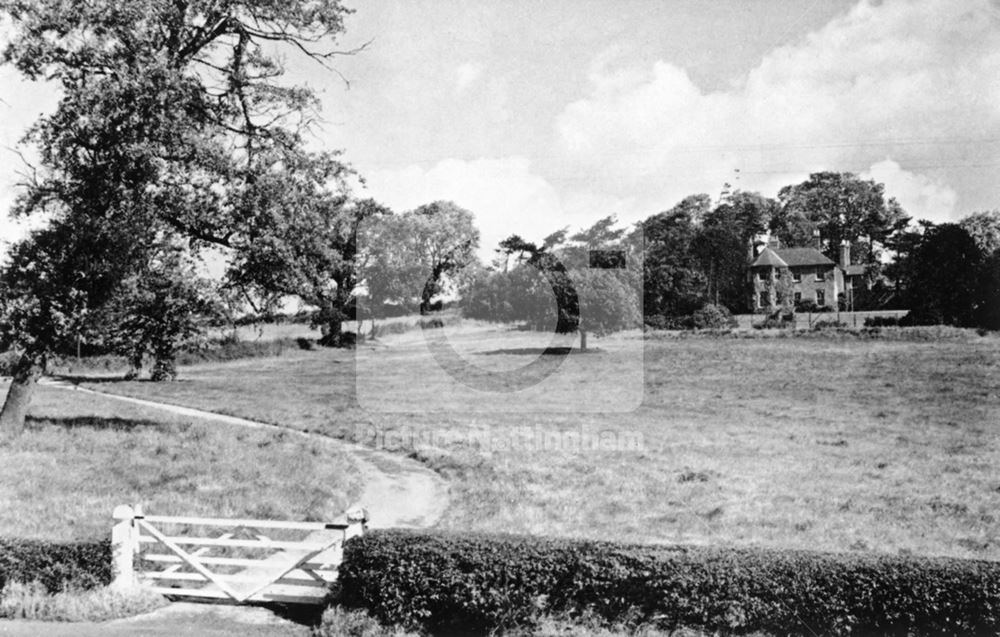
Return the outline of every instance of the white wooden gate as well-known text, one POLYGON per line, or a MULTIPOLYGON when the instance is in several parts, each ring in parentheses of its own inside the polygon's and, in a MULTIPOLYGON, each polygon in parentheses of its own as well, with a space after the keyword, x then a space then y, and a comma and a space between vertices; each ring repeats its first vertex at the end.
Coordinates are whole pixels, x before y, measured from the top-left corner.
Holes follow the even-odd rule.
POLYGON ((346 523, 336 523, 156 516, 143 515, 140 507, 118 506, 114 513, 116 524, 112 532, 114 586, 127 588, 139 585, 164 595, 240 603, 263 603, 322 604, 328 596, 342 558, 342 545, 349 538, 363 533, 366 520, 364 509, 349 510, 346 523))

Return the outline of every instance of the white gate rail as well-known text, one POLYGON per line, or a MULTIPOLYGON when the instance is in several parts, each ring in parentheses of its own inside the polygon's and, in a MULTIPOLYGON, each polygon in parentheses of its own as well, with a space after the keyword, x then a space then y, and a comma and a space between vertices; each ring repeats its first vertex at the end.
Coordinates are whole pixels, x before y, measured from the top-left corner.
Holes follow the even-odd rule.
POLYGON ((346 523, 333 523, 161 516, 144 516, 140 507, 117 506, 112 517, 117 521, 112 531, 113 586, 124 589, 140 586, 165 595, 228 601, 232 603, 275 602, 305 604, 322 604, 328 596, 331 584, 336 581, 344 541, 364 532, 367 515, 363 509, 348 510, 346 523), (213 528, 226 531, 213 537, 196 537, 192 531, 213 528), (265 532, 284 536, 273 540, 265 532), (303 533, 305 537, 291 538, 287 536, 303 533))

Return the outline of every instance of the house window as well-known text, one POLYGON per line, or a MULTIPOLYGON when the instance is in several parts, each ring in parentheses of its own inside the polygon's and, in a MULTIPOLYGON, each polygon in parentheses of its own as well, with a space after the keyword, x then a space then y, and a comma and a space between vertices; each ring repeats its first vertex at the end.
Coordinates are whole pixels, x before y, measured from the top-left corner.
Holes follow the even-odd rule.
POLYGON ((762 270, 758 270, 756 273, 756 276, 757 280, 762 280, 764 279, 764 275, 762 270))
POLYGON ((793 270, 792 273, 792 280, 797 283, 801 281, 801 271, 793 270))
POLYGON ((799 304, 801 302, 802 294, 801 292, 795 292, 794 295, 794 302, 795 304, 799 304))
POLYGON ((773 269, 773 276, 775 280, 781 279, 780 278, 780 270, 776 267, 774 268, 773 269))
POLYGON ((822 290, 816 290, 816 301, 817 305, 821 306, 825 305, 825 292, 822 290))
POLYGON ((758 307, 762 308, 769 305, 768 300, 768 295, 766 291, 760 291, 758 297, 758 307))
POLYGON ((815 272, 814 280, 817 281, 823 281, 824 279, 824 274, 822 270, 818 268, 817 268, 815 272))

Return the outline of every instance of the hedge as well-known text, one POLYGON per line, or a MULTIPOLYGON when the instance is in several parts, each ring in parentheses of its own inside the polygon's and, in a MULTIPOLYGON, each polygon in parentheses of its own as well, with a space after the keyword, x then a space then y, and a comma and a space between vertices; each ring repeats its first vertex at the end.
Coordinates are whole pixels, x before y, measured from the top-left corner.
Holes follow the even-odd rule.
POLYGON ((38 540, 0 539, 0 590, 8 581, 39 582, 50 592, 56 592, 70 588, 87 589, 108 584, 111 580, 111 549, 109 541, 70 542, 55 542, 38 540))
POLYGON ((340 572, 341 603, 349 607, 363 608, 383 622, 425 629, 437 634, 481 634, 516 626, 531 626, 543 616, 587 614, 614 623, 626 621, 672 630, 684 627, 732 635, 759 631, 780 635, 967 635, 996 634, 1000 629, 1000 563, 944 558, 779 550, 621 545, 612 543, 511 536, 386 530, 375 531, 347 542, 340 572))

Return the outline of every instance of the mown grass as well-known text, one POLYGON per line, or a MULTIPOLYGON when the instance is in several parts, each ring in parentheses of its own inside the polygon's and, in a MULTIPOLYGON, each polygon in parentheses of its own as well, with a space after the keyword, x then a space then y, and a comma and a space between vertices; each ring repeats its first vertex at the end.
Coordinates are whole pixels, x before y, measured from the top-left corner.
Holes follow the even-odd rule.
MULTIPOLYGON (((143 503, 146 512, 163 515, 325 520, 337 518, 360 489, 349 458, 322 441, 313 441, 291 433, 255 430, 183 417, 110 399, 42 385, 38 389, 29 417, 27 432, 0 449, 0 536, 62 540, 102 538, 110 535, 112 509, 119 504, 143 503)), ((0 394, 6 391, 6 384, 0 384, 0 394)))
MULTIPOLYGON (((549 389, 471 399, 438 369, 418 333, 390 337, 366 351, 381 363, 384 405, 357 401, 354 354, 335 351, 297 352, 281 358, 187 367, 177 383, 101 383, 101 389, 161 399, 372 442, 374 432, 393 447, 425 462, 453 480, 453 506, 442 525, 452 528, 615 539, 624 541, 701 543, 894 552, 1000 559, 1000 482, 995 469, 1000 461, 1000 339, 992 336, 917 342, 814 337, 773 339, 694 338, 643 341, 637 334, 593 340, 593 355, 567 357, 549 389), (573 410, 573 397, 585 404, 628 370, 636 355, 644 358, 643 402, 638 409, 611 413, 573 410), (593 449, 545 444, 545 432, 605 432, 625 448, 593 449)), ((452 342, 464 358, 499 369, 525 365, 544 344, 536 335, 478 328, 454 332, 452 342)), ((616 408, 613 394, 604 407, 616 408)))

